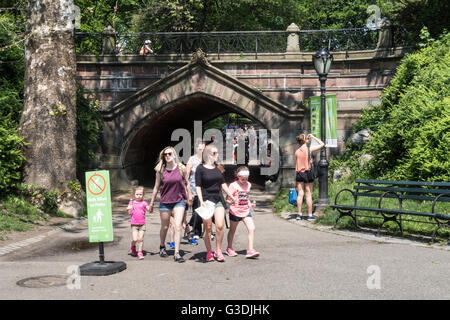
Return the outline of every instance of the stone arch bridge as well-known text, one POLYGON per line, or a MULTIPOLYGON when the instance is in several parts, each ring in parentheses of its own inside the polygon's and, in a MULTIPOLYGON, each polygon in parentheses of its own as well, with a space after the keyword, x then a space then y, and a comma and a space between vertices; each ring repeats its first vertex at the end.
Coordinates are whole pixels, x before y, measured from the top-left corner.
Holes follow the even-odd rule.
MULTIPOLYGON (((101 139, 101 150, 98 150, 101 168, 109 170, 113 188, 127 188, 133 179, 145 184, 154 177, 153 167, 159 152, 164 146, 177 144, 170 141, 174 129, 183 128, 192 132, 195 120, 206 122, 222 114, 233 112, 246 116, 265 129, 279 129, 280 167, 277 186, 292 186, 294 182, 294 152, 297 146, 295 136, 304 131, 309 131, 309 113, 305 103, 311 95, 320 95, 320 84, 311 62, 313 52, 300 49, 298 30, 287 29, 283 52, 266 52, 262 50, 250 52, 205 52, 165 53, 140 57, 137 46, 133 52, 114 54, 115 44, 120 42, 114 33, 103 33, 102 54, 93 55, 78 51, 77 60, 77 78, 85 88, 93 93, 92 97, 99 100, 104 122, 101 139)), ((407 48, 382 40, 379 35, 376 47, 363 50, 332 50, 334 61, 326 83, 328 94, 336 94, 338 105, 338 131, 339 149, 329 149, 328 155, 339 153, 343 146, 344 139, 351 133, 351 126, 358 118, 362 109, 379 103, 382 90, 388 85, 402 56, 407 48)))

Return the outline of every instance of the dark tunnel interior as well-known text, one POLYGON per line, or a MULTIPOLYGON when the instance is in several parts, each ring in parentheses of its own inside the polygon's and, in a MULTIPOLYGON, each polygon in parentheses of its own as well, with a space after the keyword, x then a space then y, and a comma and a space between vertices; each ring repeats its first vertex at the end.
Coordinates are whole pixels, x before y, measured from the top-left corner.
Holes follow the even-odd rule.
MULTIPOLYGON (((167 146, 175 146, 180 141, 171 141, 172 132, 176 129, 183 128, 191 132, 191 137, 193 137, 194 125, 194 121, 202 121, 203 125, 209 121, 227 113, 239 113, 251 119, 256 123, 260 123, 249 115, 235 110, 224 104, 202 96, 197 96, 181 102, 171 107, 164 112, 148 120, 136 133, 129 144, 124 157, 123 164, 129 181, 137 180, 140 185, 151 187, 154 185, 155 173, 154 169, 160 151, 167 146)), ((249 166, 250 172, 250 176, 249 181, 257 188, 263 188, 266 177, 260 175, 260 170, 259 166, 249 166)), ((225 178, 227 183, 234 181, 234 175, 237 165, 225 165, 225 178)))

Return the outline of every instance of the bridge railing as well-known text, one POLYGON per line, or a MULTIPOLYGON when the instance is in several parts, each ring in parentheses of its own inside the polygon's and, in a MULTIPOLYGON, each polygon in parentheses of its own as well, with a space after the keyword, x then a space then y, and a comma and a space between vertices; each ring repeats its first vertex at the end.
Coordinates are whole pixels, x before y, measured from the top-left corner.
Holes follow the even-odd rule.
POLYGON ((221 54, 232 53, 239 53, 254 54, 256 58, 262 53, 282 53, 287 51, 288 43, 288 37, 296 37, 295 42, 297 43, 295 51, 314 52, 323 47, 327 48, 331 51, 343 51, 368 50, 383 47, 399 47, 407 45, 408 34, 405 28, 399 25, 391 25, 387 28, 371 30, 367 28, 287 31, 247 31, 225 32, 163 32, 141 33, 117 33, 112 29, 107 29, 103 32, 91 33, 76 33, 75 37, 77 54, 92 54, 96 55, 111 54, 133 55, 138 54, 145 40, 152 40, 151 48, 158 54, 189 54, 200 48, 207 54, 217 54, 219 60, 221 54))

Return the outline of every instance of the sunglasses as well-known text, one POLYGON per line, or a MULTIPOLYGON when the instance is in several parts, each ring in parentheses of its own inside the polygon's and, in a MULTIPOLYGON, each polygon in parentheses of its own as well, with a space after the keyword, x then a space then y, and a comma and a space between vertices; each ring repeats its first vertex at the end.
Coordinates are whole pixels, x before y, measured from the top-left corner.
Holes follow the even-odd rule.
POLYGON ((164 153, 164 156, 172 156, 172 152, 167 152, 169 153, 164 153))

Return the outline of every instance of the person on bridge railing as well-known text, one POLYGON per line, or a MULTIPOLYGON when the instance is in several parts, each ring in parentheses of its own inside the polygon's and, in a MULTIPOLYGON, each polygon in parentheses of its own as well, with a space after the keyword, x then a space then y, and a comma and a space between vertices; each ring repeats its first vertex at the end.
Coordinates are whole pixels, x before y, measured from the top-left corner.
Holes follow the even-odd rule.
POLYGON ((151 40, 145 40, 144 45, 141 47, 139 55, 145 55, 154 54, 154 52, 151 48, 151 40))
POLYGON ((202 157, 202 164, 198 165, 195 175, 196 192, 199 200, 200 206, 206 207, 204 202, 208 200, 215 204, 214 215, 213 215, 216 228, 216 248, 214 254, 212 252, 211 240, 212 224, 212 218, 203 220, 204 232, 203 237, 207 251, 206 258, 207 261, 214 261, 215 257, 220 263, 225 261, 221 248, 224 234, 225 216, 225 210, 221 195, 222 189, 230 198, 231 203, 235 202, 233 196, 230 192, 224 178, 223 174, 224 170, 223 166, 217 163, 219 155, 217 147, 213 144, 209 144, 204 149, 202 157))
POLYGON ((185 220, 185 211, 187 206, 192 204, 192 194, 188 182, 185 178, 185 166, 181 163, 175 150, 173 147, 165 147, 160 153, 157 164, 155 168, 156 174, 155 184, 150 205, 150 212, 152 212, 155 199, 159 190, 161 190, 160 203, 159 209, 161 221, 160 240, 160 246, 159 250, 161 258, 168 256, 165 246, 165 241, 169 226, 171 215, 174 219, 175 237, 174 261, 179 262, 184 262, 183 258, 179 253, 183 225, 185 220))
POLYGON ((251 184, 248 180, 249 176, 249 168, 245 166, 240 166, 236 172, 236 181, 230 184, 229 190, 238 201, 234 205, 230 205, 229 215, 230 223, 230 227, 227 238, 228 244, 226 251, 226 255, 233 257, 237 255, 232 245, 234 236, 238 225, 240 221, 243 221, 248 231, 248 248, 246 256, 248 258, 257 258, 260 254, 254 248, 255 225, 252 217, 251 210, 256 207, 256 202, 251 203, 250 198, 250 194, 251 184))
POLYGON ((296 139, 300 146, 295 153, 295 157, 296 183, 298 196, 297 197, 297 203, 298 213, 297 220, 304 219, 311 221, 315 219, 312 213, 312 195, 314 180, 309 173, 311 169, 312 157, 311 160, 308 154, 319 150, 325 145, 324 142, 317 138, 311 134, 305 135, 306 134, 301 134, 296 137, 296 139), (308 213, 308 217, 302 214, 302 209, 303 197, 305 194, 308 213), (311 138, 315 140, 319 144, 310 148, 311 138))

